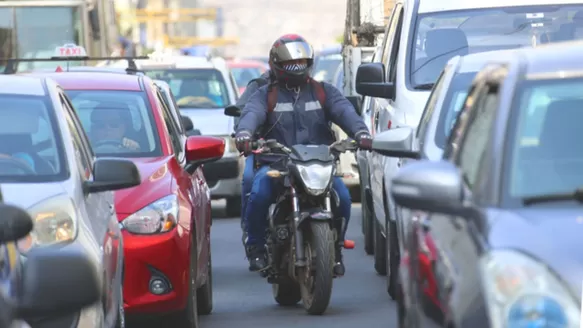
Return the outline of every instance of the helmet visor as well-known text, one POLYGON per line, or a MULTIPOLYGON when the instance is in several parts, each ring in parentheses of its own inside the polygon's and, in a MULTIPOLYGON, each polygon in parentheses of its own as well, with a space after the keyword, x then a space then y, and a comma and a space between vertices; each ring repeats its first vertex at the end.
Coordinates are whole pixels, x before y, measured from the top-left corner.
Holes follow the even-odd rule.
POLYGON ((273 55, 274 62, 279 63, 292 60, 307 59, 313 59, 314 54, 311 45, 305 42, 297 41, 299 42, 290 42, 280 45, 274 49, 275 54, 273 55))

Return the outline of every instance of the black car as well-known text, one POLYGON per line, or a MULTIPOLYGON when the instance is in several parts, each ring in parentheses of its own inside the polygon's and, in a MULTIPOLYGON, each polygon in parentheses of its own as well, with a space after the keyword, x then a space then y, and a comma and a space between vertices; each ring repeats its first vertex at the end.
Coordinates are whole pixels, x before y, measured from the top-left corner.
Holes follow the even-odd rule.
MULTIPOLYGON (((391 193, 398 206, 429 213, 423 234, 430 234, 434 257, 431 266, 440 313, 436 316, 444 327, 579 327, 583 271, 583 262, 579 250, 583 245, 583 154, 583 67, 580 55, 583 51, 583 42, 565 44, 504 52, 504 56, 495 55, 476 76, 447 141, 443 159, 438 161, 418 161, 404 166, 392 181, 391 193)), ((415 256, 410 256, 406 266, 412 270, 401 270, 400 282, 410 293, 405 293, 400 327, 423 327, 432 324, 427 317, 431 315, 420 300, 425 285, 420 281, 415 256)), ((374 147, 383 150, 399 151, 387 143, 377 143, 374 147)))

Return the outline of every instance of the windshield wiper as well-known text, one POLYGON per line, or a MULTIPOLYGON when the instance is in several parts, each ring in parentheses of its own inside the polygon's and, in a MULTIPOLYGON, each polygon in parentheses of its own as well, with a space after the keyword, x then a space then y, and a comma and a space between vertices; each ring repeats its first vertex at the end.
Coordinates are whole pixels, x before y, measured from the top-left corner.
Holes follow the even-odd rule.
POLYGON ((414 89, 419 90, 432 90, 435 84, 436 83, 427 83, 423 84, 419 84, 414 86, 414 89))
POLYGON ((550 194, 523 198, 522 201, 524 205, 530 205, 540 203, 550 202, 563 201, 574 200, 583 203, 583 188, 580 188, 570 193, 554 194, 550 194))

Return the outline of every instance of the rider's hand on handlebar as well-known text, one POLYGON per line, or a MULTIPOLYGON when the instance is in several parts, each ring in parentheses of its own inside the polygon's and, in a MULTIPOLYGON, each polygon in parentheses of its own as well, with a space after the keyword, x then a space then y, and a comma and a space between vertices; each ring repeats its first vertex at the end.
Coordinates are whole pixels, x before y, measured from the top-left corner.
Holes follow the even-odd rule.
POLYGON ((235 141, 237 149, 246 156, 250 154, 252 151, 252 140, 251 135, 249 132, 245 131, 241 131, 235 134, 235 141))
POLYGON ((363 131, 355 135, 355 139, 357 142, 359 146, 359 148, 366 150, 371 150, 372 148, 372 136, 367 132, 363 131))

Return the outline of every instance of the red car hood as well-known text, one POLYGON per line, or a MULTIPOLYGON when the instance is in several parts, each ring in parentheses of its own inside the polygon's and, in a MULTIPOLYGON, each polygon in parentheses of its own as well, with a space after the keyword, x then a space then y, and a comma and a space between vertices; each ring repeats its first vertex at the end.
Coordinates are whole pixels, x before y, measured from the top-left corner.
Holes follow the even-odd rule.
POLYGON ((136 165, 140 172, 142 180, 141 184, 135 187, 121 190, 115 192, 115 203, 119 221, 123 220, 126 216, 134 213, 155 201, 169 194, 172 189, 172 175, 169 162, 173 156, 165 156, 167 157, 147 158, 141 158, 131 159, 136 165))

